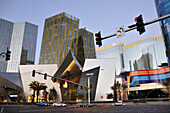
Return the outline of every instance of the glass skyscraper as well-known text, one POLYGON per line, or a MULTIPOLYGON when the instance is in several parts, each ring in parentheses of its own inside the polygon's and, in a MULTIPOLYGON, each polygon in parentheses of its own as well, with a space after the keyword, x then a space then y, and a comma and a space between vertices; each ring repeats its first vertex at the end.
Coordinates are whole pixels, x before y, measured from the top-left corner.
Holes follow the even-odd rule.
POLYGON ((78 51, 78 53, 76 57, 81 65, 83 66, 84 64, 85 59, 91 59, 96 58, 95 48, 94 41, 93 33, 90 32, 85 29, 87 28, 81 28, 83 29, 79 29, 78 45, 77 47, 78 51))
MULTIPOLYGON (((170 18, 167 18, 167 19, 160 21, 160 23, 164 39, 166 48, 166 54, 168 58, 170 64, 170 18)), ((157 11, 158 17, 164 16, 170 14, 170 1, 168 0, 155 0, 155 3, 157 11)))
POLYGON ((116 59, 116 74, 118 75, 123 72, 130 71, 141 70, 145 70, 158 69, 161 64, 161 63, 165 63, 167 62, 165 50, 164 41, 162 36, 155 36, 157 37, 152 37, 141 40, 131 43, 127 45, 123 45, 123 42, 117 43, 114 45, 109 46, 96 49, 97 57, 99 59, 107 58, 111 58, 116 59))
MULTIPOLYGON (((14 23, 0 18, 0 45, 1 45, 0 49, 0 53, 5 52, 7 51, 7 47, 10 48, 11 39, 12 35, 13 27, 14 23)), ((7 66, 7 60, 6 62, 4 57, 3 60, 1 56, 0 65, 0 72, 6 72, 7 66)))
MULTIPOLYGON (((56 64, 60 67, 70 49, 73 52, 76 58, 82 58, 84 57, 80 57, 80 52, 81 54, 83 53, 81 47, 83 46, 79 47, 80 45, 80 44, 86 37, 88 41, 89 35, 93 41, 93 37, 92 33, 85 31, 87 32, 82 32, 85 33, 80 36, 84 39, 80 42, 79 28, 79 19, 63 12, 62 13, 46 19, 45 22, 44 27, 43 38, 41 48, 40 58, 39 63, 42 64, 56 64)), ((92 43, 94 47, 94 41, 90 43, 89 43, 91 46, 90 46, 87 44, 90 48, 91 47, 93 46, 91 45, 92 43)), ((85 51, 89 49, 85 49, 84 53, 87 52, 93 52, 91 51, 85 51)), ((82 65, 84 62, 84 60, 77 60, 82 61, 82 63, 80 62, 82 65)), ((95 52, 95 51, 96 50, 92 51, 95 52)))
POLYGON ((19 23, 14 23, 13 31, 12 36, 10 48, 11 53, 11 57, 9 61, 8 62, 7 68, 7 72, 18 72, 19 65, 25 65, 34 64, 35 60, 36 42, 37 38, 38 26, 27 22, 17 22, 19 23))

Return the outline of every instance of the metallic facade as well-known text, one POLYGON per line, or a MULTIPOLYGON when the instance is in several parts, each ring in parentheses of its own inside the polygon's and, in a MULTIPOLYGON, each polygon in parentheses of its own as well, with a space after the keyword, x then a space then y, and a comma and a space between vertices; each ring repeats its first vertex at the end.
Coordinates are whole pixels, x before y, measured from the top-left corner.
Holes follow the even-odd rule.
POLYGON ((91 39, 93 39, 93 34, 85 30, 79 30, 79 19, 70 15, 69 15, 64 12, 62 12, 62 13, 46 19, 45 22, 41 50, 39 63, 42 64, 56 64, 60 67, 70 49, 72 51, 75 56, 81 64, 81 65, 84 64, 84 58, 88 58, 91 57, 90 55, 94 56, 95 53, 94 48, 94 41, 92 42, 89 41, 91 39), (88 42, 89 43, 85 42, 88 40, 88 42), (91 46, 93 48, 91 49, 90 49, 91 46), (89 53, 92 52, 93 52, 93 54, 89 53), (90 48, 88 49, 87 47, 88 47, 90 48))
MULTIPOLYGON (((7 47, 10 48, 11 39, 12 35, 13 27, 14 23, 0 18, 0 45, 1 45, 0 49, 0 53, 5 52, 7 51, 7 47)), ((7 66, 7 62, 5 60, 0 60, 0 72, 6 72, 7 66)), ((0 58, 2 59, 2 57, 0 58)))
POLYGON ((162 36, 158 36, 156 37, 152 37, 148 38, 123 46, 123 43, 118 43, 115 45, 110 46, 97 49, 96 54, 97 52, 97 58, 115 58, 116 60, 116 74, 118 75, 122 72, 126 71, 143 70, 157 69, 159 68, 158 66, 162 64, 160 63, 165 63, 167 62, 165 50, 164 41, 162 36))
MULTIPOLYGON (((160 24, 161 25, 162 33, 164 38, 166 49, 166 54, 169 60, 169 64, 170 62, 170 18, 168 18, 166 19, 161 21, 160 24)), ((158 17, 164 16, 170 14, 170 1, 168 0, 155 0, 155 3, 157 11, 158 17)))
POLYGON ((35 60, 36 42, 37 38, 38 26, 32 24, 27 22, 17 22, 19 23, 14 23, 14 26, 12 36, 10 49, 11 51, 11 57, 9 62, 8 60, 7 72, 18 72, 18 66, 21 65, 25 65, 34 64, 35 60))
POLYGON ((141 40, 124 46, 123 47, 124 62, 125 68, 122 70, 126 71, 143 70, 147 70, 156 69, 160 68, 158 66, 162 64, 160 63, 166 63, 167 61, 166 57, 164 41, 162 36, 155 36, 157 37, 152 37, 141 40))

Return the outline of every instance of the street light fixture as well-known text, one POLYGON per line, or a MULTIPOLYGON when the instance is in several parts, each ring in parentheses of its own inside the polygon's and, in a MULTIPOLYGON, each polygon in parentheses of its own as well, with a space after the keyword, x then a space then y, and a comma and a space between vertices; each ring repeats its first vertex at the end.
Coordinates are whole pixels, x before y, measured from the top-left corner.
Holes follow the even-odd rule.
POLYGON ((88 102, 90 105, 90 80, 91 76, 95 73, 87 73, 86 75, 88 78, 88 102))

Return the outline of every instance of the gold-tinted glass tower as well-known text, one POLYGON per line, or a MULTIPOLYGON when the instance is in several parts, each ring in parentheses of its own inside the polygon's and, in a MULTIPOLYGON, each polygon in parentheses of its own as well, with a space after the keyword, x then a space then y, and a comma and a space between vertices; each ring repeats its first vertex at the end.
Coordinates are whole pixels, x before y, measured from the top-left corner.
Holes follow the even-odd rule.
POLYGON ((66 56, 69 50, 71 50, 81 65, 83 66, 86 57, 87 58, 96 58, 94 42, 93 33, 90 32, 85 29, 79 29, 79 19, 70 15, 69 15, 64 12, 57 15, 46 19, 45 22, 41 50, 39 63, 42 64, 56 64, 60 67, 66 56))
POLYGON ((79 27, 79 19, 70 15, 69 15, 64 12, 57 15, 46 19, 45 22, 43 36, 39 63, 42 64, 58 64, 58 66, 60 66, 67 54, 70 49, 72 50, 72 51, 75 55, 76 56, 78 52, 76 48, 77 48, 79 27))

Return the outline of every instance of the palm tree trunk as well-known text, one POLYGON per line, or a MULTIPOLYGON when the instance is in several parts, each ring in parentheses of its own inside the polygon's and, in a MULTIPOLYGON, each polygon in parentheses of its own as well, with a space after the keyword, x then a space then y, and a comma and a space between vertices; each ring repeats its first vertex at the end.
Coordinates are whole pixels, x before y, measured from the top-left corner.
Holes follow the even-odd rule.
POLYGON ((32 103, 34 103, 35 93, 35 88, 33 91, 33 96, 32 103))
POLYGON ((37 104, 38 102, 39 90, 37 88, 37 104))

